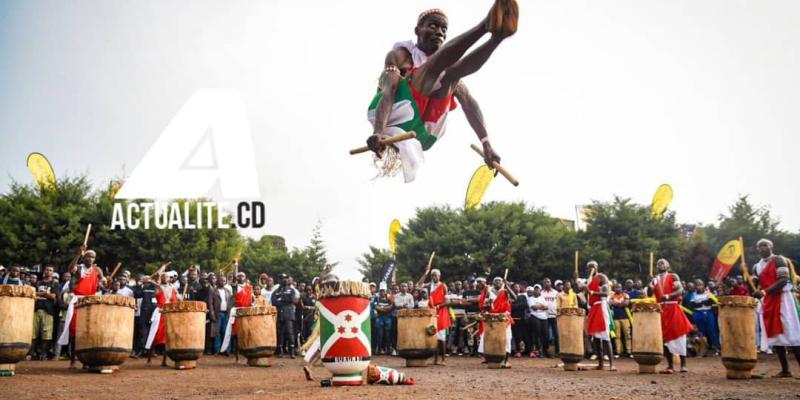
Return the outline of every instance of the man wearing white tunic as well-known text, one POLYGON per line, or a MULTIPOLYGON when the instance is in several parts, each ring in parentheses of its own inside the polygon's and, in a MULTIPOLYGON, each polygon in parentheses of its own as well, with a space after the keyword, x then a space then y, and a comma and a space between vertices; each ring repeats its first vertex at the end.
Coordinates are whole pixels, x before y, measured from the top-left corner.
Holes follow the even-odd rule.
POLYGON ((757 244, 757 250, 761 259, 753 268, 754 275, 758 277, 761 289, 753 295, 762 299, 762 311, 761 316, 768 343, 778 356, 781 366, 781 370, 775 377, 782 378, 791 377, 786 353, 790 348, 800 364, 800 321, 793 292, 793 284, 790 278, 790 269, 786 259, 782 256, 773 254, 773 243, 766 239, 760 239, 757 244))

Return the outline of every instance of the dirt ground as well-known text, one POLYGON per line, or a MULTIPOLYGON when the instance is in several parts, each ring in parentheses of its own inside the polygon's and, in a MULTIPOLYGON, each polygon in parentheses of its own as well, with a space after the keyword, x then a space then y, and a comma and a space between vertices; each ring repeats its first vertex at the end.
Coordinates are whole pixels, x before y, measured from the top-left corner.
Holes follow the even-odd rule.
MULTIPOLYGON (((306 381, 301 370, 302 359, 274 359, 272 368, 254 368, 233 364, 233 357, 208 356, 200 359, 197 369, 182 371, 145 365, 145 360, 130 359, 113 375, 102 375, 79 370, 68 370, 66 361, 22 362, 17 365, 17 376, 0 378, 0 399, 153 399, 166 400, 196 398, 252 399, 256 398, 335 399, 367 398, 404 399, 471 399, 489 396, 496 398, 518 397, 528 399, 574 398, 579 399, 772 399, 800 398, 800 379, 760 379, 745 381, 726 380, 720 358, 689 359, 690 373, 671 375, 638 375, 635 361, 627 359, 616 360, 617 372, 599 371, 566 372, 553 366, 559 361, 554 359, 513 359, 511 370, 489 370, 475 357, 448 357, 448 367, 404 368, 404 360, 397 357, 376 357, 372 363, 401 369, 416 380, 415 386, 320 387, 319 379, 329 375, 323 367, 313 369, 318 381, 306 381)), ((780 369, 775 356, 763 356, 754 372, 771 376, 780 369)), ((800 377, 797 363, 792 363, 793 372, 800 377)))

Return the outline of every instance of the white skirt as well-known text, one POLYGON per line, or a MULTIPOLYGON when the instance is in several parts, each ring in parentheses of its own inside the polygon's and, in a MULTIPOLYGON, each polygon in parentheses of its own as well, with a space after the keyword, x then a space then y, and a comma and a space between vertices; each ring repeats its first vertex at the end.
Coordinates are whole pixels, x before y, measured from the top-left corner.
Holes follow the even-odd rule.
MULTIPOLYGON (((767 337, 768 346, 800 346, 800 319, 798 316, 794 298, 791 291, 783 291, 781 295, 781 305, 780 309, 781 315, 781 321, 783 328, 783 333, 773 337, 767 337)), ((763 322, 763 313, 762 315, 762 324, 763 322)))

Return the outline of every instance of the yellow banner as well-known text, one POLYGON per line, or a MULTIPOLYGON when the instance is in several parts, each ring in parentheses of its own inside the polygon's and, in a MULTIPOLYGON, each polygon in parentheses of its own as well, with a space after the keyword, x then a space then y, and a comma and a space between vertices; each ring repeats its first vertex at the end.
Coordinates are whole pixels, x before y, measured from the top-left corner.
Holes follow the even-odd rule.
POLYGON ((742 254, 741 242, 737 238, 736 240, 732 240, 726 243, 719 252, 717 257, 720 262, 726 265, 733 265, 739 258, 742 254))
POLYGON ((45 156, 37 152, 32 152, 27 159, 27 166, 34 178, 34 179, 41 189, 55 188, 56 176, 50 163, 45 156))
POLYGON ((389 245, 390 251, 394 257, 396 253, 396 236, 401 228, 400 220, 395 219, 390 223, 389 234, 389 245))
POLYGON ((494 172, 487 167, 484 163, 474 173, 469 183, 466 194, 465 203, 465 209, 473 209, 478 207, 482 199, 494 177, 494 172))
POLYGON ((671 202, 673 198, 673 191, 670 185, 666 184, 662 184, 658 188, 653 197, 651 208, 651 213, 653 217, 660 218, 666 210, 671 202))

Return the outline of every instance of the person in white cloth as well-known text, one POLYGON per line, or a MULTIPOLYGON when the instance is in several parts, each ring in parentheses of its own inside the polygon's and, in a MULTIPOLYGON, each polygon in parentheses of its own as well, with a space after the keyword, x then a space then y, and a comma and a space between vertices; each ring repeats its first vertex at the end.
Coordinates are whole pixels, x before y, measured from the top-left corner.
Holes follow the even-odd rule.
POLYGON ((436 141, 444 135, 447 114, 456 107, 455 99, 462 105, 468 122, 482 143, 485 162, 493 169, 493 162, 500 159, 491 147, 482 114, 477 102, 470 94, 461 79, 478 71, 502 41, 516 32, 519 13, 517 0, 496 0, 489 14, 477 25, 445 44, 449 20, 441 9, 428 10, 420 14, 414 31, 417 37, 416 44, 410 41, 396 43, 385 57, 385 67, 379 83, 379 88, 368 109, 368 119, 373 127, 373 134, 366 140, 369 149, 375 152, 376 166, 381 158, 384 165, 378 165, 382 175, 392 175, 402 167, 405 181, 410 182, 415 179, 418 166, 424 161, 423 151, 430 149, 436 141), (415 131, 416 140, 405 140, 388 147, 380 143, 383 139, 408 132, 415 131), (491 34, 488 40, 466 55, 467 50, 487 33, 491 34))
POLYGON ((773 243, 767 239, 762 239, 757 242, 757 250, 761 259, 753 268, 753 273, 758 279, 761 289, 753 295, 762 300, 762 309, 761 316, 764 335, 768 344, 778 356, 781 366, 781 371, 774 377, 781 378, 787 378, 793 376, 790 372, 787 357, 787 350, 791 350, 800 364, 800 319, 794 294, 789 262, 782 256, 773 254, 773 243))

